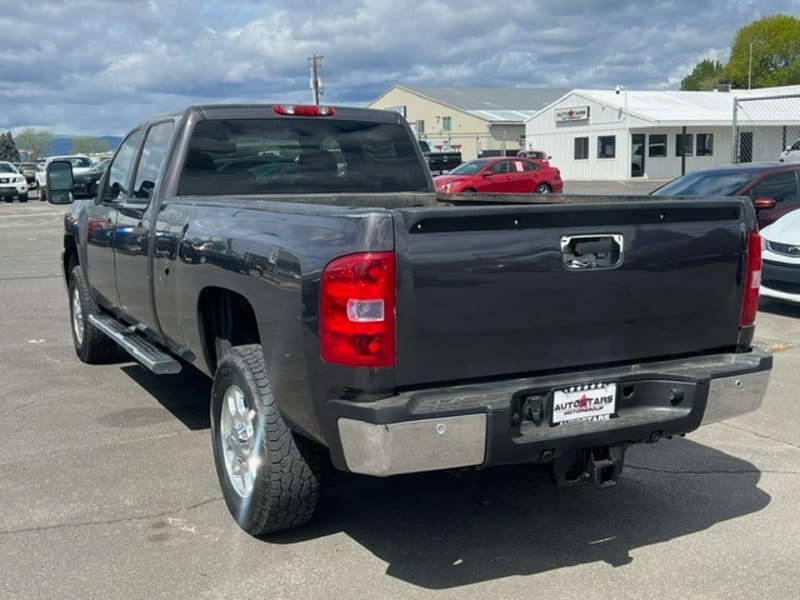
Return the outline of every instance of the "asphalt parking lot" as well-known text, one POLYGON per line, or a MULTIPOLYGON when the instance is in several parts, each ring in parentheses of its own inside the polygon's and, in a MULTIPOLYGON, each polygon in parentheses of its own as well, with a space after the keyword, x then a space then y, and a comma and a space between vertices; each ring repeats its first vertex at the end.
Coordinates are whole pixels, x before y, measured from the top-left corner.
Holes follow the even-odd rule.
POLYGON ((330 472, 317 515, 310 526, 263 541, 240 532, 222 501, 212 463, 207 405, 210 383, 196 372, 157 377, 127 361, 89 367, 74 356, 68 325, 68 307, 59 261, 62 208, 34 201, 24 204, 0 204, 0 356, 0 599, 113 598, 272 598, 576 598, 798 598, 796 564, 800 546, 800 308, 762 302, 757 335, 760 344, 775 351, 775 367, 767 398, 758 412, 675 439, 630 449, 623 477, 615 488, 553 488, 543 473, 526 467, 502 468, 474 476, 439 473, 380 480, 330 472))

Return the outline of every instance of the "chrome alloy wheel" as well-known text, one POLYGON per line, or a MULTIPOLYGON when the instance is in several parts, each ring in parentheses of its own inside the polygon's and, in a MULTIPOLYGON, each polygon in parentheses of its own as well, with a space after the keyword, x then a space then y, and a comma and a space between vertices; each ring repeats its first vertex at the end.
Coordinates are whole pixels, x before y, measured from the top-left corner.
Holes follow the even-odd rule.
POLYGON ((253 424, 256 412, 248 407, 245 395, 239 386, 231 385, 225 391, 220 412, 220 439, 227 474, 230 481, 237 494, 244 498, 249 496, 252 492, 256 474, 259 464, 257 453, 255 449, 256 443, 253 424))
POLYGON ((84 337, 84 330, 83 313, 80 296, 80 291, 78 286, 75 286, 72 295, 72 324, 73 330, 78 347, 82 346, 84 337))

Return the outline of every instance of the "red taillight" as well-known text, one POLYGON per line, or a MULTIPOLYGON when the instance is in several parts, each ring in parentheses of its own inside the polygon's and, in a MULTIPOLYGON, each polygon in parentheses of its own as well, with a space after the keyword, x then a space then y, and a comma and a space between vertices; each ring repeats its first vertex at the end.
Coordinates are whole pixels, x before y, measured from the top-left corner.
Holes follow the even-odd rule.
POLYGON ((310 116, 333 116, 335 113, 335 108, 328 106, 306 105, 276 105, 272 108, 276 114, 281 115, 310 116))
POLYGON ((395 258, 393 252, 373 252, 349 255, 335 259, 326 266, 322 276, 320 300, 320 339, 322 359, 327 362, 356 367, 393 367, 395 359, 395 258))
POLYGON ((754 232, 748 232, 747 237, 745 264, 746 268, 744 282, 744 287, 740 321, 740 327, 752 326, 755 322, 759 298, 759 291, 761 280, 762 259, 761 252, 761 239, 758 233, 754 232))

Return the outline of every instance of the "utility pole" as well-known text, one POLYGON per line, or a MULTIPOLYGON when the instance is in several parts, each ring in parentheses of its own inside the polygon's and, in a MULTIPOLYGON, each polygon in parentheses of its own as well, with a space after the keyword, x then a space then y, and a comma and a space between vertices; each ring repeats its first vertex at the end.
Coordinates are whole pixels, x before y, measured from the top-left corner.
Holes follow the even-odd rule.
POLYGON ((751 88, 752 72, 753 46, 753 42, 751 41, 749 45, 749 54, 748 77, 748 90, 752 89, 751 88))
POLYGON ((320 101, 320 97, 324 92, 320 76, 320 72, 322 67, 322 61, 324 57, 313 54, 308 60, 311 70, 311 75, 310 84, 313 92, 315 105, 319 105, 320 101))

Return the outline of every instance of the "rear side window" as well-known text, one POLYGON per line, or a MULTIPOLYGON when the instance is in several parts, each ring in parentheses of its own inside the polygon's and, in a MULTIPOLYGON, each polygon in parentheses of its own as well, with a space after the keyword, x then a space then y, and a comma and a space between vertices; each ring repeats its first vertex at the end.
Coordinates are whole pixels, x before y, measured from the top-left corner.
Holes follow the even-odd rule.
POLYGON ((156 186, 173 128, 173 121, 167 121, 152 126, 147 133, 140 158, 133 190, 133 194, 136 199, 144 201, 149 201, 156 186))
POLYGON ((429 190, 424 165, 419 162, 415 141, 402 126, 394 124, 315 118, 282 118, 273 119, 226 119, 201 121, 194 127, 178 190, 178 195, 300 194, 327 193, 422 192, 429 190))

